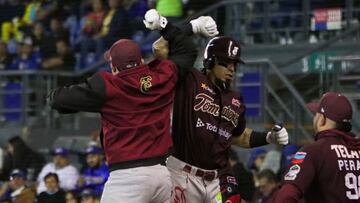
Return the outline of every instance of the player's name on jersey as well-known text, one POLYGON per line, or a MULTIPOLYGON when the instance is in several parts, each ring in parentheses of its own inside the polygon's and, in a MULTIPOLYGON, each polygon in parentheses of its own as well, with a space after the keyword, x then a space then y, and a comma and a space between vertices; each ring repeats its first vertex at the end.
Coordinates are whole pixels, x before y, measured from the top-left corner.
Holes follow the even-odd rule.
POLYGON ((348 150, 345 146, 341 145, 331 145, 331 149, 335 151, 338 158, 342 158, 340 159, 338 159, 338 166, 340 171, 359 171, 360 169, 360 161, 359 159, 360 155, 360 151, 356 150, 348 150))
POLYGON ((360 151, 358 150, 349 150, 343 145, 331 145, 331 150, 335 150, 337 157, 340 158, 359 159, 360 157, 360 151))
POLYGON ((338 160, 338 167, 340 171, 360 171, 360 161, 358 160, 338 160))

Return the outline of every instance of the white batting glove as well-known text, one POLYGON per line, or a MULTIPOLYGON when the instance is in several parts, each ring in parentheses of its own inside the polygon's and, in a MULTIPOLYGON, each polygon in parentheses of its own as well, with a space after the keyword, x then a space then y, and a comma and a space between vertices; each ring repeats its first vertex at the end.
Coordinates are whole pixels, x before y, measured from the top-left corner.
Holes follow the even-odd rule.
POLYGON ((279 126, 282 128, 277 130, 276 129, 277 125, 275 125, 275 129, 272 130, 267 133, 266 139, 268 143, 273 144, 277 144, 284 145, 288 144, 289 139, 287 130, 283 127, 279 126))
POLYGON ((213 37, 219 34, 216 23, 211 16, 201 16, 196 19, 190 21, 192 28, 194 34, 201 34, 207 37, 213 37))
POLYGON ((145 24, 145 27, 151 30, 160 30, 164 28, 165 28, 168 22, 166 18, 161 16, 155 9, 151 9, 147 11, 144 17, 143 23, 145 24))

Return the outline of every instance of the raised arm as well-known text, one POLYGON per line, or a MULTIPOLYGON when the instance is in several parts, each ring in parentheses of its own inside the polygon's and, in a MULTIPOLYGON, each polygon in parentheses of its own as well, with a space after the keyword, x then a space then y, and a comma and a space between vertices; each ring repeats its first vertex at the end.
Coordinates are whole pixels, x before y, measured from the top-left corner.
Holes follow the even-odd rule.
POLYGON ((169 22, 167 22, 167 19, 161 16, 155 9, 151 9, 145 14, 145 18, 144 23, 147 28, 151 30, 160 30, 160 34, 162 35, 162 38, 155 42, 153 47, 155 52, 155 56, 156 56, 162 59, 167 58, 171 60, 176 64, 179 71, 180 77, 184 76, 186 72, 192 68, 197 56, 197 51, 195 46, 192 41, 191 35, 192 33, 196 34, 200 33, 206 36, 214 36, 218 34, 218 33, 215 21, 210 17, 203 16, 196 19, 187 24, 180 29, 179 27, 175 26, 169 22))
POLYGON ((105 85, 103 80, 99 74, 96 74, 91 77, 87 79, 84 83, 73 85, 66 87, 61 87, 51 91, 48 95, 48 100, 52 108, 57 110, 60 113, 75 113, 79 111, 95 112, 99 112, 101 108, 105 101, 105 85))

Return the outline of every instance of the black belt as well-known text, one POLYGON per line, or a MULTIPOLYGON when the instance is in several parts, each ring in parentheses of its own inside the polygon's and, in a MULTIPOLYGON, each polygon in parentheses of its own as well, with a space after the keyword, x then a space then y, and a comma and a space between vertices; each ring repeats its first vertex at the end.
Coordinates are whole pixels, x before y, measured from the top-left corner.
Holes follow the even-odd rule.
POLYGON ((164 156, 147 158, 143 159, 141 159, 133 160, 111 164, 109 166, 109 170, 110 172, 115 170, 133 168, 137 167, 150 166, 156 165, 158 164, 165 165, 167 155, 164 156))
MULTIPOLYGON (((202 177, 204 180, 211 181, 217 178, 218 178, 217 173, 212 171, 206 171, 199 169, 195 169, 194 167, 195 172, 195 176, 202 177)), ((191 171, 193 167, 189 165, 185 165, 183 169, 183 171, 188 172, 186 173, 191 173, 191 171)))

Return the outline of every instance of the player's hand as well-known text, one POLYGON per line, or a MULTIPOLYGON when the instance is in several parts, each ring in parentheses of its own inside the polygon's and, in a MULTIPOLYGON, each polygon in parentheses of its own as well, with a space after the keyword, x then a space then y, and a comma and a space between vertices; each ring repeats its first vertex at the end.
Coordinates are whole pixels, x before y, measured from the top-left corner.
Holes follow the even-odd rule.
POLYGON ((286 129, 280 125, 275 125, 272 130, 267 133, 267 135, 266 139, 268 143, 273 144, 277 144, 284 145, 288 144, 289 136, 288 138, 288 133, 286 129))
POLYGON ((201 34, 207 37, 213 37, 219 34, 216 23, 211 16, 201 16, 196 19, 190 21, 192 28, 194 34, 201 34))
POLYGON ((166 18, 161 16, 155 9, 151 9, 147 11, 144 17, 143 23, 145 24, 145 27, 151 30, 160 30, 166 27, 167 23, 168 23, 166 18))

